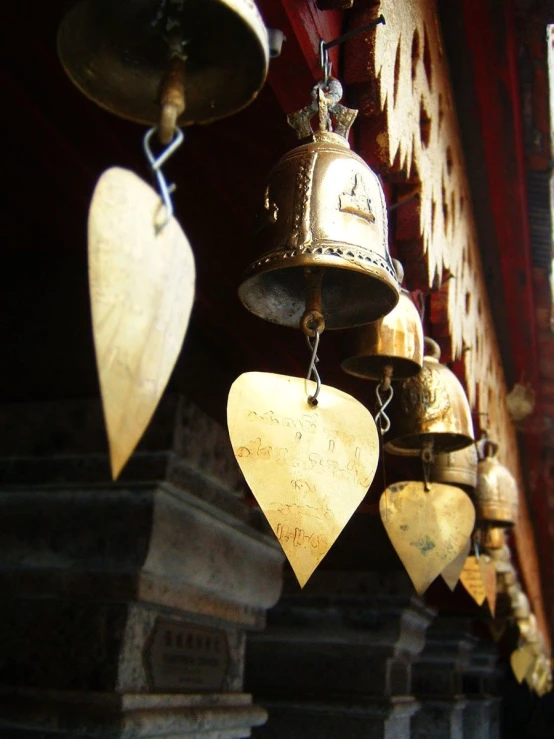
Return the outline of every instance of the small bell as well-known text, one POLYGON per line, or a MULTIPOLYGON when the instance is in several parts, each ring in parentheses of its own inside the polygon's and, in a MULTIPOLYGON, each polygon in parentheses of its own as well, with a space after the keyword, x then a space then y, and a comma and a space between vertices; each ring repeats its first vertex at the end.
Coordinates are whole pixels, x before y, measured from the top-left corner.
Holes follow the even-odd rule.
POLYGON ((471 444, 466 447, 457 451, 445 452, 436 454, 431 469, 431 480, 434 481, 455 485, 461 488, 473 498, 477 484, 477 473, 478 457, 477 450, 474 444, 471 444))
POLYGON ((513 616, 516 620, 520 620, 527 619, 530 615, 531 612, 528 597, 519 589, 517 593, 511 602, 513 616))
POLYGON ((339 105, 343 89, 337 80, 331 78, 314 87, 311 105, 287 118, 302 139, 310 136, 310 141, 288 152, 272 169, 265 191, 263 215, 256 239, 261 255, 247 270, 239 289, 239 296, 245 307, 258 316, 271 322, 297 328, 310 309, 321 312, 327 329, 344 329, 375 321, 390 312, 398 302, 399 294, 395 271, 388 252, 387 215, 383 191, 377 176, 361 158, 350 150, 347 137, 357 112, 339 105), (310 120, 319 114, 319 129, 313 133, 310 120), (335 118, 333 133, 331 115, 335 118))
MULTIPOLYGON (((388 371, 392 380, 402 380, 418 374, 423 364, 423 330, 419 314, 407 291, 401 287, 399 302, 393 310, 378 321, 356 328, 349 332, 347 340, 351 354, 341 363, 343 371, 361 378, 380 381, 388 371)), ((403 281, 403 267, 397 260, 393 260, 399 284, 403 281)))
POLYGON ((79 0, 63 19, 58 36, 58 52, 66 72, 77 87, 100 106, 121 117, 149 125, 157 125, 160 115, 160 103, 166 110, 168 131, 173 131, 176 124, 186 125, 213 121, 235 113, 250 103, 261 89, 267 74, 269 54, 267 31, 255 5, 251 0, 225 0, 178 2, 174 0, 79 0))
POLYGON ((473 430, 470 407, 462 385, 451 370, 440 362, 440 349, 436 342, 426 338, 425 343, 426 352, 421 373, 404 381, 401 385, 389 407, 389 414, 391 421, 391 432, 384 448, 390 453, 403 455, 410 452, 419 452, 426 449, 433 453, 428 454, 428 460, 432 461, 434 453, 455 451, 473 443, 473 430))
POLYGON ((499 445, 487 439, 482 444, 484 457, 478 463, 478 481, 475 500, 478 522, 484 524, 483 528, 491 531, 490 537, 494 537, 493 529, 513 526, 517 520, 519 507, 517 484, 510 472, 497 460, 496 455, 499 445))

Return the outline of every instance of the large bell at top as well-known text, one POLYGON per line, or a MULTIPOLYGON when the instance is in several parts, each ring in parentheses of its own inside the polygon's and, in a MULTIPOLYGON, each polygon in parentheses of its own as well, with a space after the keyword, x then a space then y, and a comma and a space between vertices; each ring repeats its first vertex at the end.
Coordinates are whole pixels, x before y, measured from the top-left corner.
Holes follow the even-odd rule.
POLYGON ((478 481, 475 500, 477 519, 485 524, 487 528, 512 527, 517 520, 519 511, 519 499, 517 483, 507 468, 499 462, 496 456, 498 449, 497 444, 487 439, 483 446, 483 456, 478 465, 478 481))
POLYGON ((417 375, 404 381, 395 395, 387 411, 391 421, 391 432, 384 448, 390 453, 403 455, 407 452, 430 449, 434 452, 448 452, 463 448, 473 443, 473 428, 470 407, 462 385, 451 370, 440 362, 440 349, 435 341, 425 338, 426 351, 421 372, 417 375))
MULTIPOLYGON (((392 380, 402 380, 418 374, 423 364, 423 329, 420 316, 407 290, 401 288, 399 302, 393 310, 378 321, 351 330, 347 338, 347 348, 349 356, 341 363, 342 369, 349 374, 366 379, 381 380, 388 370, 392 380)), ((403 267, 397 260, 393 260, 396 269, 399 285, 403 279, 403 267)))
POLYGON ((258 93, 266 77, 269 57, 267 31, 254 3, 248 0, 79 0, 63 19, 58 36, 58 52, 66 72, 79 89, 98 104, 121 117, 145 124, 157 125, 160 115, 161 85, 168 76, 171 89, 184 96, 184 110, 177 111, 178 123, 184 125, 209 122, 229 115, 246 106, 258 93))
POLYGON ((326 329, 341 329, 366 324, 388 314, 397 305, 399 294, 396 275, 388 250, 387 215, 383 191, 377 176, 361 158, 350 150, 347 137, 357 112, 338 105, 343 90, 337 80, 331 79, 328 84, 322 83, 314 88, 312 105, 288 117, 300 138, 310 137, 309 141, 286 154, 270 172, 264 198, 264 210, 255 241, 261 254, 245 273, 238 293, 243 304, 256 315, 271 322, 297 328, 308 307, 317 308, 323 315, 326 329), (319 112, 319 128, 313 133, 310 119, 319 112), (307 302, 307 293, 317 293, 316 299, 307 302))

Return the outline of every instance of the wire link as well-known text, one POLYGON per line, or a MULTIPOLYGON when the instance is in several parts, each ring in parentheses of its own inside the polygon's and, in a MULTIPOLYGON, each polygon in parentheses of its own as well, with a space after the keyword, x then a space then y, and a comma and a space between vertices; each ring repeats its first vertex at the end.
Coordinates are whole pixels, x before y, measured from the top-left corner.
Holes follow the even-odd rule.
POLYGON ((321 381, 320 376, 317 370, 316 365, 319 361, 317 354, 320 339, 321 331, 316 328, 312 343, 312 338, 306 335, 306 340, 312 353, 309 367, 306 379, 306 383, 312 379, 316 382, 316 389, 314 394, 310 395, 306 384, 306 392, 308 396, 308 403, 312 406, 318 406, 318 398, 321 388, 321 381))
POLYGON ((175 136, 172 142, 156 157, 153 153, 150 144, 152 138, 157 132, 157 126, 148 130, 145 135, 143 141, 143 146, 146 157, 157 181, 158 189, 165 211, 165 218, 163 222, 155 224, 155 230, 158 235, 169 223, 174 213, 173 203, 171 198, 171 194, 175 189, 175 185, 168 183, 162 171, 162 167, 174 153, 184 140, 184 132, 177 126, 175 130, 175 136))
POLYGON ((385 383, 382 381, 376 388, 376 395, 378 406, 378 411, 375 417, 376 424, 378 424, 381 436, 383 436, 390 430, 391 422, 385 411, 392 400, 394 393, 392 385, 389 382, 388 393, 388 398, 383 393, 383 389, 386 393, 385 383))

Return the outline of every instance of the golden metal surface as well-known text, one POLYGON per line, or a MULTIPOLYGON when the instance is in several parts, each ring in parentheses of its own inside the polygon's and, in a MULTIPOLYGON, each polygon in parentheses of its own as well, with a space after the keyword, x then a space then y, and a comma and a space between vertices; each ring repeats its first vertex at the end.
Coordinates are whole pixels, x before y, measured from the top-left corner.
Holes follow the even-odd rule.
POLYGON ((478 459, 477 450, 474 444, 470 444, 464 448, 456 451, 446 452, 436 454, 431 467, 431 480, 437 482, 441 482, 461 487, 466 492, 473 497, 477 483, 477 469, 478 459))
POLYGON ((486 554, 481 554, 479 558, 479 563, 481 571, 481 575, 485 590, 486 598, 492 617, 494 617, 495 613, 497 594, 497 575, 494 561, 486 554))
POLYGON ((158 233, 155 228, 160 214, 160 198, 152 188, 127 169, 112 168, 102 175, 95 189, 89 213, 88 232, 88 256, 90 293, 95 350, 113 477, 117 477, 147 427, 165 388, 183 343, 193 303, 195 276, 194 258, 188 241, 174 217, 158 233))
POLYGON ((367 325, 349 331, 346 339, 348 356, 341 364, 342 369, 349 374, 366 379, 378 380, 382 379, 385 366, 391 366, 393 371, 392 379, 402 380, 417 375, 423 365, 423 330, 419 314, 407 291, 401 289, 399 301, 396 307, 382 319, 367 325))
POLYGON ((523 620, 528 618, 531 614, 529 601, 526 595, 520 589, 515 595, 511 602, 513 615, 516 620, 523 620))
POLYGON ((507 468, 498 461, 496 457, 497 445, 487 441, 485 456, 478 464, 478 482, 476 490, 475 501, 478 520, 495 523, 501 526, 511 526, 518 520, 519 500, 518 488, 514 478, 507 468))
POLYGON ((232 385, 229 395, 227 414, 229 432, 236 459, 251 489, 284 551, 302 588, 327 553, 364 497, 374 477, 379 455, 378 435, 375 423, 369 411, 356 400, 339 390, 322 384, 316 408, 307 403, 308 394, 313 392, 315 384, 299 378, 267 373, 251 372, 241 375, 232 385))
POLYGON ((527 646, 522 646, 522 647, 513 651, 510 657, 510 662, 513 673, 518 683, 522 683, 530 669, 533 666, 535 659, 532 653, 527 646))
POLYGON ((460 576, 460 581, 468 593, 480 607, 486 599, 486 594, 485 585, 483 581, 480 563, 476 556, 472 555, 467 558, 460 576))
POLYGON ((460 575, 463 569, 471 548, 471 539, 468 539, 466 544, 460 555, 453 560, 442 572, 441 575, 444 580, 451 591, 454 590, 460 578, 460 575))
MULTIPOLYGON (((246 308, 267 321, 297 328, 306 308, 305 270, 319 269, 323 271, 321 290, 321 308, 327 329, 349 328, 376 320, 390 312, 398 302, 399 294, 395 271, 388 251, 387 215, 383 191, 377 176, 360 157, 351 151, 347 140, 338 133, 327 130, 330 120, 328 112, 337 98, 316 88, 318 96, 320 129, 311 135, 311 141, 292 150, 278 162, 270 173, 264 197, 264 206, 256 235, 256 245, 261 255, 246 271, 238 294, 246 308)), ((310 119, 317 108, 310 107, 291 118, 302 123, 301 132, 311 133, 310 119)), ((347 129, 353 118, 349 115, 347 129)))
POLYGON ((418 375, 402 382, 388 408, 387 413, 391 421, 391 431, 385 436, 386 442, 385 449, 392 454, 402 454, 410 450, 420 450, 427 445, 432 445, 434 452, 456 451, 473 443, 473 427, 470 407, 462 385, 451 370, 439 362, 440 350, 436 344, 426 339, 426 352, 422 369, 418 375))
POLYGON ((428 492, 422 482, 400 482, 388 487, 380 497, 380 512, 383 523, 394 548, 404 565, 418 593, 422 594, 445 567, 462 553, 473 530, 475 514, 471 500, 463 491, 455 487, 442 484, 433 484, 428 492))
POLYGON ((266 78, 269 56, 267 31, 253 0, 195 0, 179 3, 161 3, 157 0, 80 0, 65 16, 58 32, 58 52, 66 72, 77 87, 89 98, 116 115, 148 125, 157 125, 160 117, 160 100, 162 84, 174 58, 183 59, 185 111, 176 110, 179 124, 207 123, 232 114, 245 107, 256 97, 266 78))
MULTIPOLYGON (((481 523, 480 525, 482 546, 486 549, 491 551, 504 547, 505 543, 505 535, 503 526, 492 526, 481 523)), ((478 504, 476 501, 476 508, 478 508, 478 504)))

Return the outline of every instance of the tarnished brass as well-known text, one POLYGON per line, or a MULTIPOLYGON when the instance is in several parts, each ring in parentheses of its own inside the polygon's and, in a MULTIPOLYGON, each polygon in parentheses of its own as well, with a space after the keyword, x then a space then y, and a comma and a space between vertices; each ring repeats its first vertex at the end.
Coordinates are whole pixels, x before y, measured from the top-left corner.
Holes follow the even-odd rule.
POLYGON ((481 533, 481 541, 483 548, 491 551, 502 548, 505 543, 505 535, 503 526, 491 526, 481 521, 479 525, 481 533))
POLYGON ((267 32, 253 0, 194 0, 162 3, 157 0, 79 0, 63 19, 58 35, 58 52, 67 74, 83 93, 104 108, 124 118, 150 125, 157 125, 160 117, 160 102, 172 105, 179 86, 173 85, 175 59, 183 64, 184 109, 180 109, 180 94, 174 116, 181 125, 210 122, 232 114, 249 104, 259 92, 266 78, 269 56, 267 32), (161 100, 166 80, 173 91, 166 100, 161 100))
POLYGON ((537 642, 539 635, 535 614, 531 613, 527 618, 517 620, 517 623, 521 637, 525 643, 537 642))
POLYGON ((406 380, 401 384, 387 410, 391 423, 391 431, 386 438, 385 449, 392 454, 404 454, 408 451, 417 451, 429 446, 436 452, 445 452, 458 450, 473 443, 473 428, 469 404, 462 385, 451 370, 439 362, 440 350, 435 341, 425 338, 426 351, 422 371, 416 376, 406 380))
POLYGON ((496 459, 497 445, 487 439, 484 448, 485 457, 478 463, 478 481, 475 499, 478 521, 488 522, 494 526, 512 526, 518 519, 518 490, 516 482, 510 472, 496 459))
POLYGON ((473 497, 477 483, 477 469, 478 459, 477 450, 474 444, 470 444, 464 448, 456 451, 446 452, 436 454, 431 469, 431 480, 459 486, 473 497))
MULTIPOLYGON (((401 288, 399 302, 393 310, 378 321, 351 330, 347 335, 347 350, 349 355, 341 364, 343 370, 352 375, 366 379, 379 380, 383 378, 386 366, 392 369, 391 380, 402 380, 417 375, 423 365, 423 329, 420 316, 406 289, 401 288)), ((403 270, 399 262, 393 260, 396 268, 399 284, 403 281, 403 270)))
POLYGON ((434 484, 427 491, 423 482, 397 482, 382 493, 380 500, 380 515, 391 542, 419 594, 423 593, 448 564, 458 557, 465 549, 474 526, 475 512, 469 497, 459 488, 442 484, 434 484))
POLYGON ((311 140, 287 153, 272 170, 265 190, 263 215, 256 236, 256 243, 261 256, 246 270, 238 295, 246 308, 266 321, 297 328, 306 309, 306 271, 321 270, 321 309, 327 329, 344 329, 375 321, 390 312, 398 302, 399 290, 387 243, 387 216, 383 191, 377 176, 360 157, 351 151, 346 137, 357 112, 339 105, 342 89, 336 80, 331 80, 328 88, 321 85, 314 88, 314 104, 288 118, 303 137, 309 135, 311 140), (319 112, 319 130, 312 132, 310 119, 319 112), (335 122, 335 132, 331 132, 331 112, 335 122))
POLYGON ((229 394, 227 414, 230 438, 237 461, 251 489, 284 551, 301 586, 305 584, 329 550, 364 497, 374 477, 379 455, 377 428, 370 412, 354 398, 337 389, 322 384, 317 406, 309 405, 307 391, 314 384, 303 379, 268 373, 250 372, 242 375, 233 383, 229 394))

